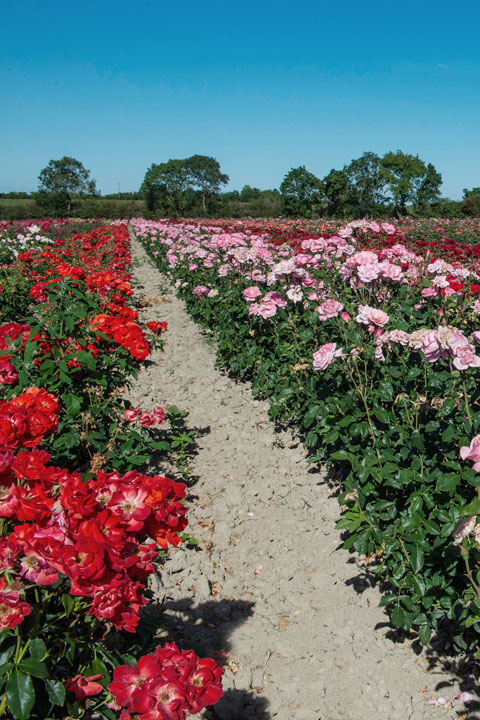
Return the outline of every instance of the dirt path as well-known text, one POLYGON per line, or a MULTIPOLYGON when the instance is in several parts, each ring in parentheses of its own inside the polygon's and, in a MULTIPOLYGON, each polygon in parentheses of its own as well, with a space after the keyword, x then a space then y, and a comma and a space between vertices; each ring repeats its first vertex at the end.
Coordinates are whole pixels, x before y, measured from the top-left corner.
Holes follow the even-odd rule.
MULTIPOLYGON (((190 532, 200 540, 200 551, 175 550, 163 574, 159 595, 166 596, 167 626, 173 638, 190 643, 227 664, 224 677, 225 697, 205 717, 231 720, 253 718, 260 720, 422 720, 430 718, 457 718, 468 710, 460 700, 444 707, 425 703, 438 695, 452 699, 459 691, 458 677, 439 660, 416 655, 410 647, 390 639, 393 633, 382 610, 377 607, 379 592, 360 579, 359 570, 350 554, 340 549, 339 533, 335 528, 339 507, 322 475, 313 473, 300 445, 274 433, 272 424, 267 419, 267 403, 252 400, 249 386, 236 384, 214 368, 214 349, 187 314, 181 302, 166 288, 163 277, 148 261, 138 242, 134 242, 135 274, 141 291, 149 296, 167 295, 172 301, 145 308, 144 318, 169 321, 165 352, 154 356, 155 365, 144 371, 129 397, 147 410, 159 404, 175 404, 190 411, 190 423, 203 431, 194 468, 201 480, 192 488, 193 503, 189 512, 190 532)), ((470 710, 469 720, 480 716, 470 710)))

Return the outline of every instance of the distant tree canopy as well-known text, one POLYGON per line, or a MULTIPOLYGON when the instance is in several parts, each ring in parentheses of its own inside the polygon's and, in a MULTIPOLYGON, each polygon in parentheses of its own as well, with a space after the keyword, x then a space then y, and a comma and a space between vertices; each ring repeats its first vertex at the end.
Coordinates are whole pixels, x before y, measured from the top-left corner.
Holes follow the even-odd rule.
POLYGON ((72 208, 72 201, 74 197, 91 196, 98 196, 95 180, 90 179, 90 171, 85 168, 81 162, 71 157, 65 156, 58 160, 50 160, 48 164, 40 173, 38 177, 39 183, 35 199, 38 206, 59 216, 68 215, 72 208))
POLYGON ((140 191, 145 200, 149 211, 177 217, 183 214, 188 207, 194 205, 196 196, 200 197, 201 212, 204 216, 212 209, 213 201, 218 194, 221 186, 226 184, 229 180, 228 175, 222 173, 218 161, 211 157, 200 155, 196 155, 185 159, 171 159, 167 162, 158 164, 152 164, 145 175, 140 191))
POLYGON ((399 150, 395 152, 388 152, 382 158, 372 152, 366 152, 360 157, 353 160, 341 170, 333 169, 321 180, 306 170, 304 166, 288 172, 280 187, 282 195, 284 212, 288 216, 310 217, 324 213, 331 216, 344 217, 368 217, 388 214, 403 215, 407 214, 407 205, 419 213, 426 212, 431 205, 439 200, 442 178, 431 163, 427 165, 417 156, 406 154, 399 150))
POLYGON ((280 186, 280 191, 283 197, 284 211, 287 216, 293 216, 309 218, 320 213, 323 208, 323 202, 324 194, 322 181, 306 169, 304 165, 291 170, 286 175, 280 186))

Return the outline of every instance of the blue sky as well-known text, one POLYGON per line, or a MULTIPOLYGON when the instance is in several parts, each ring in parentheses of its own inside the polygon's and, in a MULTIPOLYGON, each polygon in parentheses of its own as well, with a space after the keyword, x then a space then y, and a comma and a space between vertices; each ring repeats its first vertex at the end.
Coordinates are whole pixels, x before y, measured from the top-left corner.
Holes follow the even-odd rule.
POLYGON ((1 5, 2 35, 0 50, 0 191, 36 189, 38 173, 51 160, 70 154, 89 168, 102 193, 137 190, 150 163, 199 153, 215 157, 230 177, 230 189, 240 189, 246 184, 263 188, 278 187, 287 171, 302 164, 320 178, 368 150, 381 154, 398 148, 433 163, 444 179, 443 195, 460 199, 464 187, 480 186, 480 4, 469 1, 455 6, 445 0, 395 3, 375 2, 244 1, 240 3, 149 0, 62 0, 19 0, 1 5))

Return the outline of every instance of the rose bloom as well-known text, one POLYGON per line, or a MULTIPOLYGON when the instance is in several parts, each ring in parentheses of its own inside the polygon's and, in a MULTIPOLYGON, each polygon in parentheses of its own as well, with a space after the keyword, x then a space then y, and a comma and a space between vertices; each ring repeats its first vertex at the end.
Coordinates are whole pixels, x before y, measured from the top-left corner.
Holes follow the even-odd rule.
POLYGON ((334 299, 328 299, 315 308, 319 315, 319 321, 325 321, 335 317, 344 309, 344 304, 334 299))
POLYGON ((142 412, 139 418, 139 421, 142 426, 146 428, 154 426, 156 423, 155 419, 149 412, 146 411, 142 412))
POLYGON ((480 357, 475 355, 473 346, 469 345, 457 347, 455 355, 457 355, 453 361, 454 367, 459 370, 465 370, 470 367, 480 367, 480 357))
POLYGON ((322 346, 313 355, 313 366, 315 370, 325 370, 329 365, 333 363, 335 358, 340 357, 343 353, 342 348, 336 349, 336 343, 327 343, 322 346))
POLYGON ((437 292, 434 288, 428 287, 427 288, 423 288, 421 293, 423 297, 436 297, 438 293, 437 292))
POLYGON ((453 545, 460 545, 463 539, 467 537, 473 530, 475 526, 476 522, 476 516, 474 515, 460 519, 456 524, 452 533, 455 539, 453 545))
POLYGON ((252 302, 258 297, 261 295, 261 292, 257 285, 251 286, 245 289, 243 292, 244 299, 248 302, 252 302))
POLYGON ((375 281, 379 276, 380 272, 380 268, 377 261, 377 263, 361 264, 357 269, 358 276, 361 281, 365 283, 369 283, 375 281))
POLYGON ((462 460, 470 460, 474 463, 473 468, 476 472, 480 471, 480 435, 476 435, 471 441, 469 446, 462 446, 459 453, 462 460))

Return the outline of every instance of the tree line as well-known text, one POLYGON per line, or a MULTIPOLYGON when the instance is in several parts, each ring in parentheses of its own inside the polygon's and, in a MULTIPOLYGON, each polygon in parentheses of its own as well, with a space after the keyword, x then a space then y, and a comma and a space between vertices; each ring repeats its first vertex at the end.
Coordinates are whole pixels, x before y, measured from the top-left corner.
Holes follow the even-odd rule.
POLYGON ((300 218, 337 217, 345 218, 402 216, 407 214, 419 216, 480 216, 480 187, 464 189, 462 201, 453 201, 440 196, 442 177, 433 165, 414 155, 398 151, 385 153, 382 157, 372 152, 366 152, 340 169, 333 169, 323 178, 319 178, 302 166, 289 170, 278 189, 263 190, 247 185, 240 191, 221 191, 230 180, 213 157, 199 155, 153 164, 148 168, 138 192, 120 192, 101 196, 89 172, 80 161, 68 156, 52 161, 40 172, 37 193, 0 193, 3 203, 12 200, 34 201, 37 216, 105 215, 107 206, 114 215, 121 209, 124 214, 140 214, 141 210, 154 217, 192 217, 197 216, 242 217, 296 217, 300 218))

